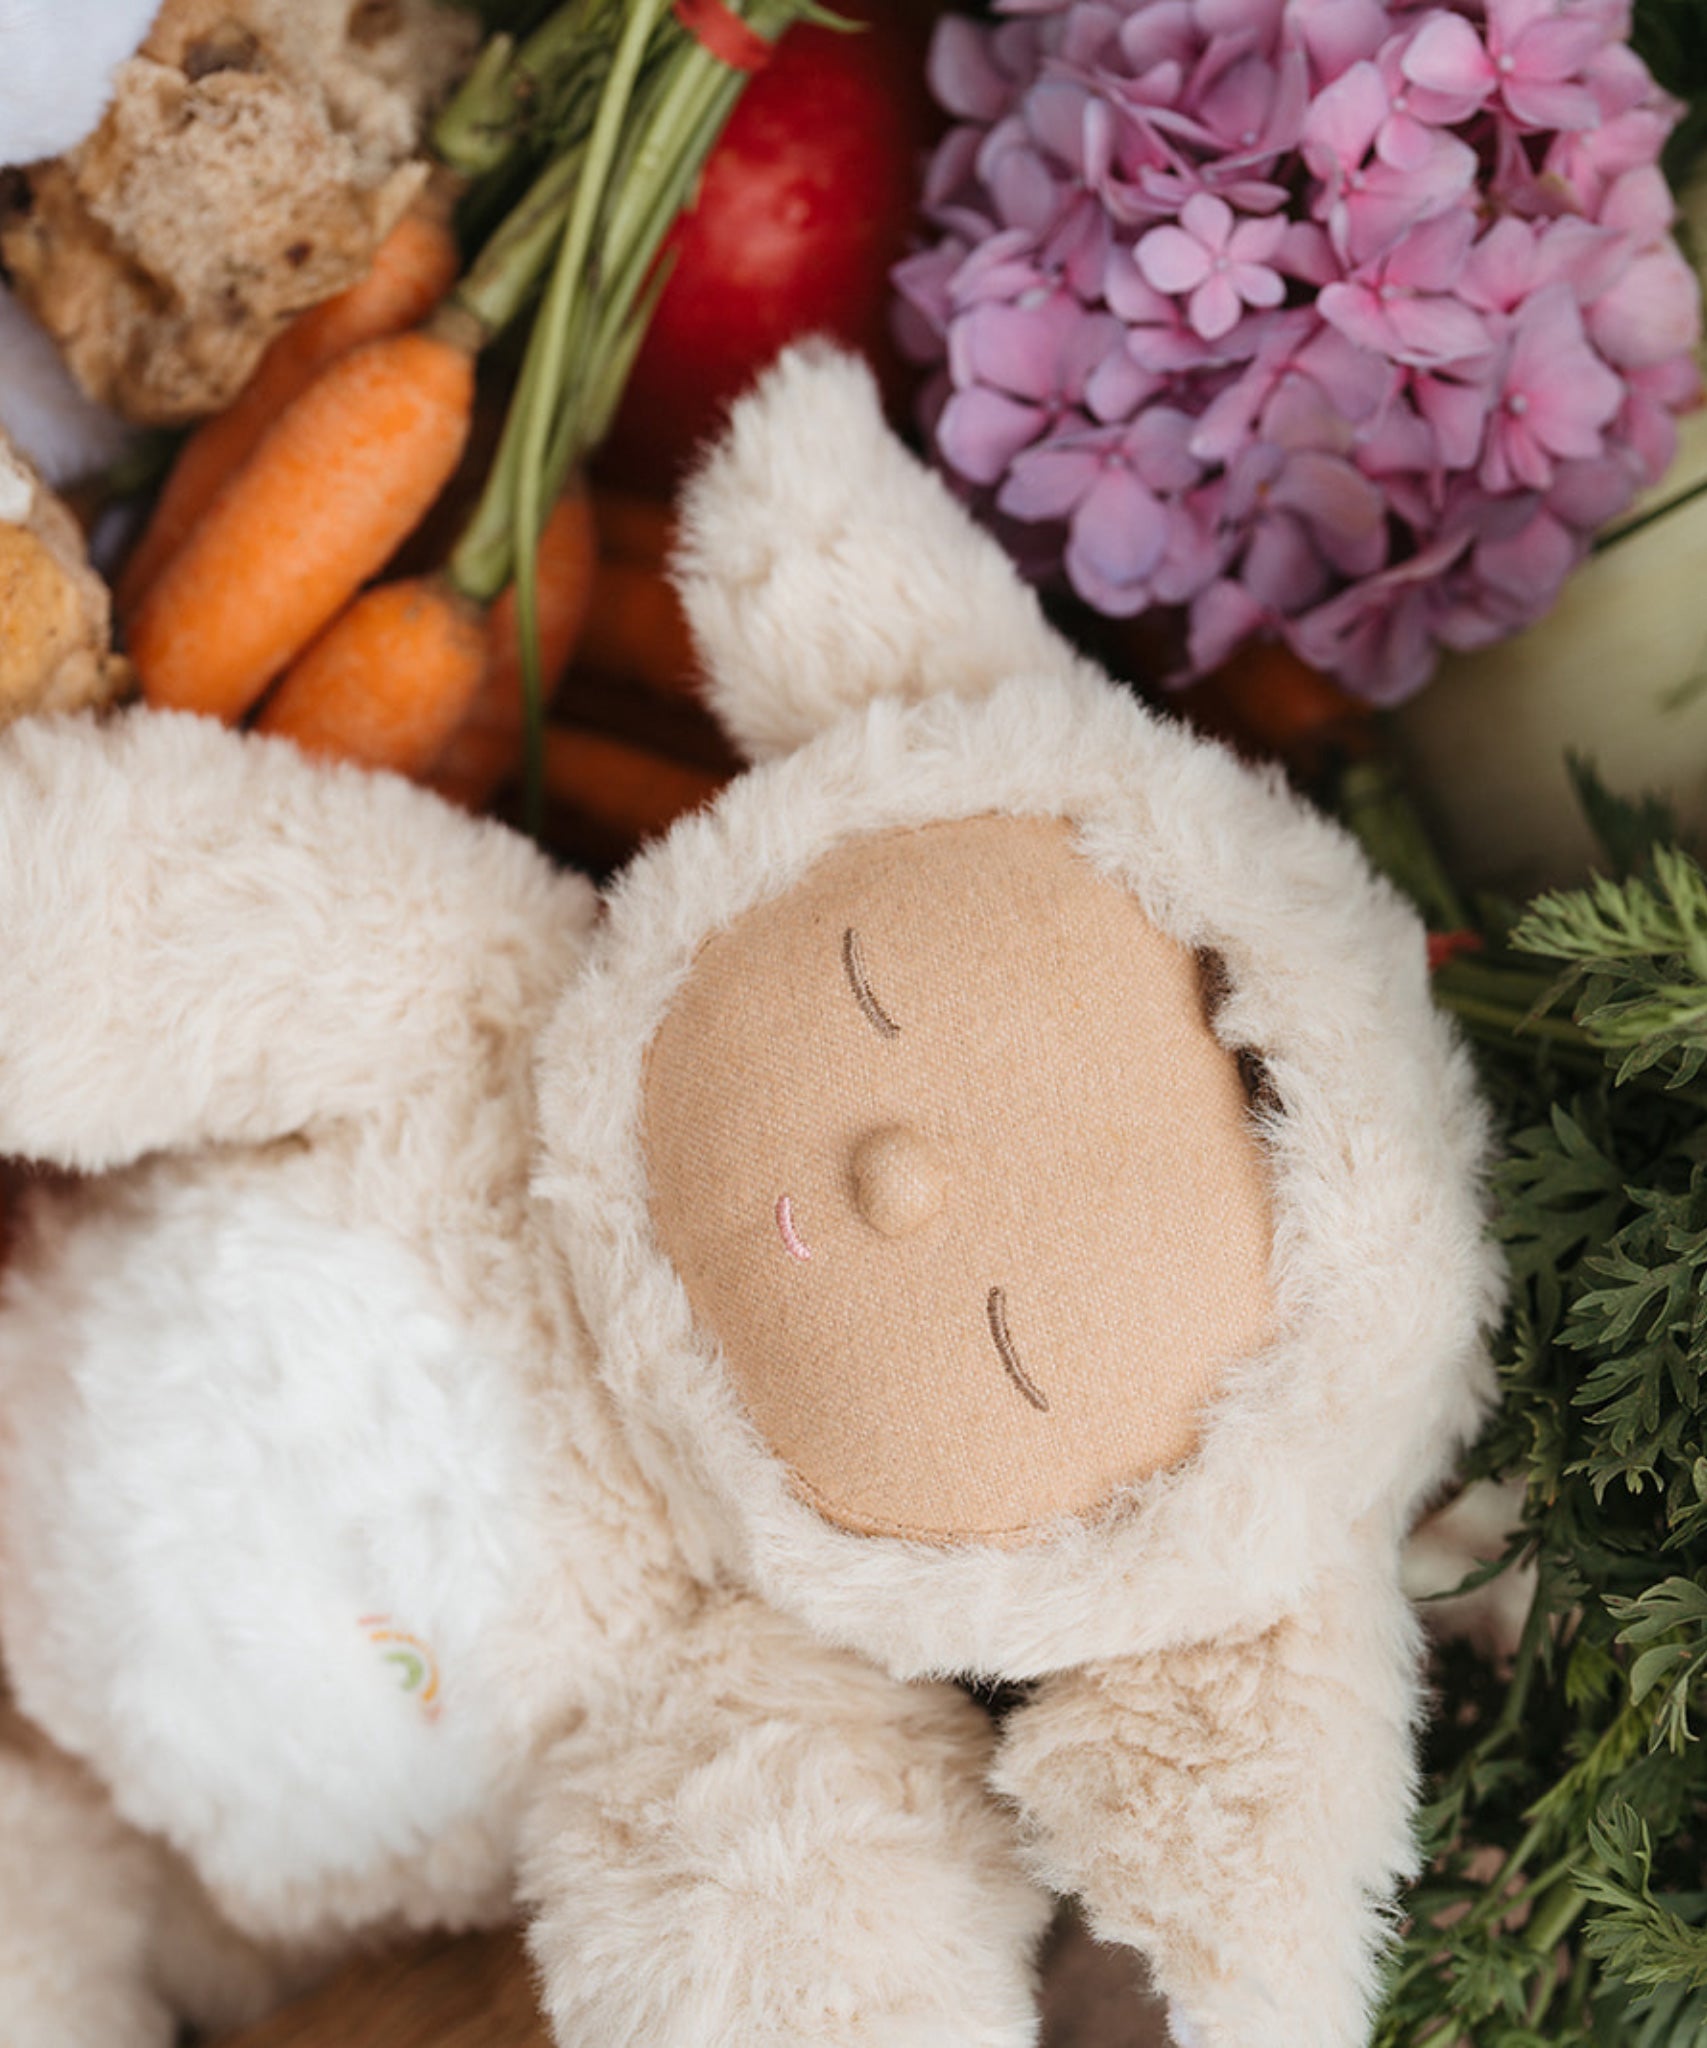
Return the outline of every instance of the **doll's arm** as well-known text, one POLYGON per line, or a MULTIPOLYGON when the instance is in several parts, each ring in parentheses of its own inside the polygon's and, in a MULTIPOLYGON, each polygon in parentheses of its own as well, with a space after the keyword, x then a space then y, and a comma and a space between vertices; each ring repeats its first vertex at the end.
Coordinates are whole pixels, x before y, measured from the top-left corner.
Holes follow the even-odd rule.
POLYGON ((1096 1934, 1141 1949, 1170 2005, 1174 2037, 1185 2048, 1359 2048, 1368 2038, 1369 2009, 1393 1886, 1415 1863, 1409 1827, 1413 1778, 1410 1732, 1416 1701, 1414 1625, 1391 1572, 1371 1568, 1326 1586, 1310 1612, 1289 1616, 1255 1639, 1106 1663, 1051 1679, 1009 1723, 994 1783, 1020 1805, 1034 1869, 1056 1889, 1081 1894, 1096 1934))
POLYGON ((1021 1875, 1011 1825, 983 1784, 992 1738, 982 1712, 944 1685, 903 1686, 853 1656, 818 1646, 782 1618, 744 1598, 715 1596, 548 1756, 527 1831, 521 1888, 534 1913, 530 1938, 556 2040, 569 2048, 1029 2048, 1036 2038, 1032 1957, 1050 1901, 1021 1875))
POLYGON ((707 674, 707 698, 738 746, 754 760, 788 752, 850 710, 881 696, 915 702, 940 693, 980 696, 1011 675, 1073 669, 1078 659, 1053 630, 998 543, 975 524, 941 479, 912 456, 887 428, 872 375, 860 360, 819 342, 790 348, 734 411, 726 434, 681 496, 681 544, 673 569, 707 674))
POLYGON ((263 1141, 403 1101, 438 1075, 476 1071, 565 972, 565 948, 591 917, 587 886, 555 877, 531 847, 390 778, 316 767, 285 742, 244 739, 207 720, 141 711, 103 724, 85 718, 22 720, 0 734, 0 1150, 81 1171, 114 1168, 155 1150, 204 1142, 263 1141))

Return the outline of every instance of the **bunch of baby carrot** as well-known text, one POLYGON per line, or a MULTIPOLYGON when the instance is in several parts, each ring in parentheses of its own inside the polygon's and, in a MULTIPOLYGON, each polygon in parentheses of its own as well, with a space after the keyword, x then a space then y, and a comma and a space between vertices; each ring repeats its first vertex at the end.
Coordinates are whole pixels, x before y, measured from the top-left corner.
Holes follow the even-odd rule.
POLYGON ((239 720, 265 696, 257 723, 322 749, 410 773, 425 772, 502 664, 501 627, 445 575, 371 584, 439 495, 462 457, 472 413, 475 368, 467 331, 442 304, 460 268, 456 244, 444 215, 424 207, 405 215, 383 244, 367 278, 303 315, 272 344, 239 400, 189 437, 116 589, 129 651, 151 703, 239 720))
MULTIPOLYGON (((466 264, 442 188, 397 222, 366 279, 304 314, 273 343, 238 401, 189 437, 117 586, 127 648, 151 703, 254 723, 317 751, 424 777, 465 803, 483 804, 524 758, 528 823, 538 826, 547 784, 621 783, 620 758, 599 760, 544 731, 544 705, 582 635, 600 578, 593 512, 578 478, 607 425, 658 288, 658 251, 740 89, 742 76, 685 29, 664 0, 572 0, 521 46, 494 36, 451 115, 453 133, 477 140, 485 171, 461 187, 462 240, 478 244, 466 264), (380 578, 458 473, 469 445, 481 351, 525 314, 532 325, 478 505, 444 562, 431 572, 380 578), (498 201, 504 209, 489 234, 470 230, 498 201)), ((652 658, 679 687, 682 631, 653 549, 648 561, 622 549, 610 568, 603 662, 652 658)), ((810 0, 747 0, 741 14, 754 34, 774 40, 810 0)), ((688 770, 660 784, 674 802, 706 778, 688 770)))

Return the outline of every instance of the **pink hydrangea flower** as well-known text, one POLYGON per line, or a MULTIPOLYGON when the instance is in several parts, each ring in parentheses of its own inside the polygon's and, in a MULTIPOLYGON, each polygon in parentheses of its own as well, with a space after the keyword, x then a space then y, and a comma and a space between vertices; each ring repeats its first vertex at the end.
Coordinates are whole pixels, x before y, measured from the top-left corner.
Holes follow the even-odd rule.
POLYGON ((1490 101, 1525 130, 1582 130, 1597 126, 1601 109, 1582 69, 1609 38, 1606 17, 1589 9, 1567 9, 1554 0, 1488 0, 1485 27, 1480 33, 1466 17, 1442 9, 1431 13, 1419 26, 1400 67, 1411 82, 1454 103, 1463 101, 1465 113, 1490 101))
POLYGON ((1478 475, 1484 489, 1496 496, 1516 489, 1546 490, 1553 484, 1555 465, 1561 459, 1597 457, 1602 451, 1602 432, 1619 410, 1624 394, 1623 382, 1587 342, 1577 304, 1567 284, 1549 284, 1523 303, 1513 320, 1478 475))
POLYGON ((1698 400, 1699 290, 1670 236, 1674 209, 1657 160, 1678 113, 1628 46, 1628 0, 994 0, 994 22, 944 19, 933 42, 929 79, 955 121, 930 166, 924 210, 936 238, 899 268, 897 332, 935 370, 926 418, 939 460, 998 521, 1033 574, 1058 576, 1103 612, 1173 611, 1194 672, 1255 631, 1275 635, 1355 689, 1386 703, 1421 685, 1441 648, 1482 646, 1540 616, 1593 539, 1670 461, 1679 411, 1698 400))
POLYGON ((1191 325, 1205 340, 1216 340, 1233 329, 1245 307, 1271 307, 1281 305, 1287 290, 1279 271, 1268 266, 1284 239, 1287 222, 1274 216, 1239 221, 1225 201, 1207 192, 1196 192, 1183 203, 1177 224, 1161 224, 1143 235, 1133 250, 1137 267, 1151 287, 1170 296, 1189 295, 1187 309, 1191 325))

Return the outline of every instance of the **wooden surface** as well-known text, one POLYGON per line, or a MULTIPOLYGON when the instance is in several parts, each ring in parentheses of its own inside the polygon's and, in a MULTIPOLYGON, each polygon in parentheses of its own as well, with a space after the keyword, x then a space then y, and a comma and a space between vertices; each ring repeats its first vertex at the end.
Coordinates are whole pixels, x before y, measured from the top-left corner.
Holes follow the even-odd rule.
MULTIPOLYGON (((222 2048, 432 2048, 552 2048, 538 2016, 527 1962, 516 1937, 507 1934, 429 1943, 398 1954, 355 1962, 313 1995, 223 2043, 222 2048)), ((1131 1956, 1095 1945, 1071 1917, 1064 1915, 1052 1934, 1044 1957, 1043 2048, 1165 2048, 1166 2038, 1158 2006, 1146 1996, 1131 1956)))
POLYGON ((427 1943, 395 1955, 356 1961, 309 1998, 291 2005, 260 2025, 224 2039, 223 2048, 393 2048, 551 2048, 550 2038, 539 2020, 531 1976, 517 1937, 506 1934, 427 1943))

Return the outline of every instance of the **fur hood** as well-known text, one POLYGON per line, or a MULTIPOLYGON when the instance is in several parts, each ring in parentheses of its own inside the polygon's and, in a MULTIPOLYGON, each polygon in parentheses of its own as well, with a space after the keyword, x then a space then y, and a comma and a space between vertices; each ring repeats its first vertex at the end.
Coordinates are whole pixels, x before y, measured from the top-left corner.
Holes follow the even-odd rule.
POLYGON ((560 1208, 578 1293, 636 1449, 706 1571, 725 1570, 826 1637, 868 1653, 898 1675, 975 1671, 1015 1678, 1263 1627, 1371 1537, 1393 1542, 1473 1427, 1492 1389, 1480 1337, 1499 1300, 1498 1261, 1483 1236, 1481 1184, 1487 1135, 1465 1055, 1430 999, 1421 925, 1345 835, 1268 776, 1146 709, 1056 641, 988 538, 883 431, 868 378, 844 358, 797 350, 761 386, 690 493, 681 583, 724 719, 749 750, 772 756, 638 860, 619 882, 586 966, 548 1028, 540 1065, 543 1194, 560 1208), (1205 1415, 1196 1453, 1083 1515, 1059 1517, 1022 1544, 928 1543, 836 1528, 805 1501, 749 1421, 656 1238, 641 1136, 647 1052, 704 943, 860 836, 983 816, 1064 819, 1081 854, 1180 946, 1218 956, 1230 985, 1212 1020, 1223 1046, 1259 1056, 1277 1098, 1259 1122, 1273 1211, 1271 1341, 1231 1369, 1205 1415))

